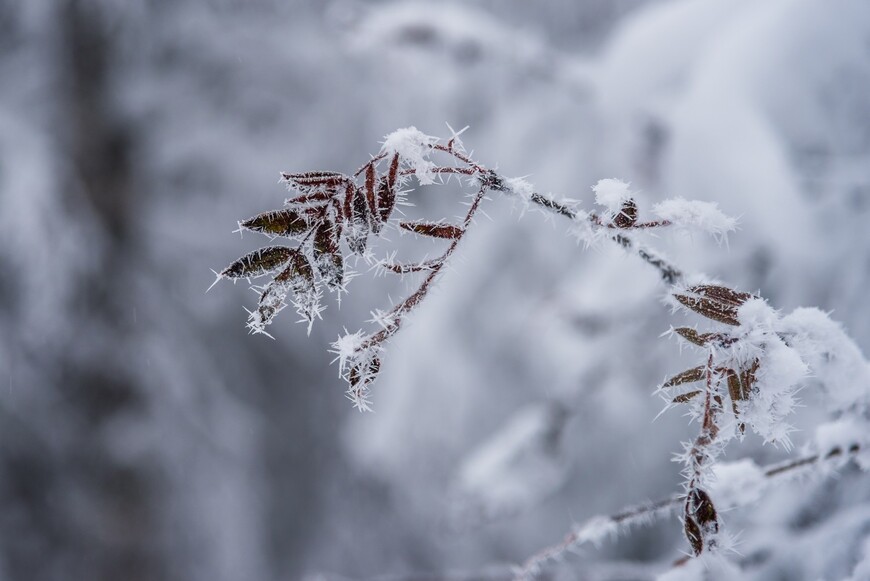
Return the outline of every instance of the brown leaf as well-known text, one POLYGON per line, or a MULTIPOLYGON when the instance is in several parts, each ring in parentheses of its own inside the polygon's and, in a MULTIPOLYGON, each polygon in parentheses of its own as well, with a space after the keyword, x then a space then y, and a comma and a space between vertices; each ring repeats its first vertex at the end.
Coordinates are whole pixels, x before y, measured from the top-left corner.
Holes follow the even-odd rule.
POLYGON ((391 161, 388 173, 388 181, 391 187, 395 187, 397 185, 399 165, 400 165, 400 157, 398 153, 395 153, 391 161))
MULTIPOLYGON (((732 410, 735 418, 739 418, 739 411, 737 401, 745 399, 744 396, 740 378, 736 372, 732 369, 728 369, 726 373, 727 379, 727 384, 732 404, 732 410)), ((741 434, 745 433, 745 424, 740 421, 738 428, 741 434)))
POLYGON ((273 236, 293 237, 301 235, 309 229, 309 223, 299 212, 289 209, 283 209, 266 212, 240 222, 240 226, 249 230, 262 233, 273 236))
POLYGON ((381 223, 386 223, 390 218, 396 202, 396 191, 400 158, 398 152, 392 158, 388 173, 379 180, 378 189, 378 212, 381 223))
POLYGON ((370 164, 366 169, 365 190, 365 194, 368 207, 368 216, 372 232, 376 234, 380 232, 381 228, 381 222, 379 210, 379 203, 377 198, 376 183, 376 173, 374 164, 370 164))
POLYGON ((353 202, 356 188, 353 184, 349 184, 345 187, 341 212, 342 216, 348 223, 352 222, 353 216, 353 202))
POLYGON ((252 329, 261 330, 271 323, 274 318, 285 306, 285 299, 288 293, 293 293, 297 302, 302 308, 298 309, 299 313, 310 321, 315 310, 316 294, 314 290, 314 281, 312 268, 307 258, 300 250, 293 250, 288 264, 263 290, 259 298, 257 311, 252 314, 249 325, 252 329))
POLYGON ((368 202, 364 190, 357 188, 353 194, 351 213, 351 221, 354 225, 367 228, 368 222, 368 202))
POLYGON ((327 220, 318 225, 313 238, 313 246, 315 253, 323 253, 332 254, 338 252, 340 248, 339 244, 340 238, 341 228, 340 224, 327 220))
POLYGON ((691 292, 701 296, 730 306, 739 307, 748 300, 756 297, 748 293, 738 291, 719 285, 700 285, 687 289, 691 292))
POLYGON ((303 253, 298 250, 293 250, 290 257, 290 261, 286 268, 274 278, 279 282, 292 282, 299 281, 300 285, 305 286, 314 285, 314 280, 313 269, 308 259, 303 253))
POLYGON ((672 399, 672 403, 686 403, 701 393, 701 390, 695 390, 677 396, 672 399))
POLYGON ((376 378, 380 370, 381 364, 379 357, 373 357, 370 361, 361 363, 352 367, 348 373, 347 379, 352 388, 360 384, 365 385, 371 384, 376 378))
POLYGON ((329 201, 335 198, 337 191, 316 191, 305 193, 295 197, 285 200, 285 205, 300 205, 315 204, 329 201))
POLYGON ((245 255, 234 262, 220 273, 220 276, 228 278, 250 278, 260 276, 281 268, 285 264, 293 257, 295 251, 289 248, 281 246, 263 248, 245 255))
POLYGON ((684 384, 703 380, 706 376, 706 366, 702 365, 697 367, 684 371, 668 379, 662 386, 666 388, 684 384))
POLYGON ((733 306, 727 305, 717 301, 702 297, 679 294, 674 294, 674 296, 683 306, 705 317, 718 322, 735 326, 739 326, 739 322, 737 318, 737 309, 733 306))
POLYGON ((712 320, 723 323, 738 326, 739 322, 737 315, 737 309, 749 299, 754 298, 751 294, 737 291, 718 285, 697 285, 686 290, 692 295, 674 294, 675 298, 686 307, 712 320))
POLYGON ((336 191, 342 186, 351 181, 349 177, 338 172, 324 171, 317 172, 293 173, 282 173, 282 178, 300 191, 304 192, 315 190, 336 191))
POLYGON ((368 213, 368 206, 365 194, 362 189, 356 188, 353 193, 351 203, 350 213, 351 217, 350 222, 350 231, 347 237, 348 245, 353 253, 360 255, 364 254, 367 243, 367 238, 370 231, 370 227, 368 213))
POLYGON ((445 239, 456 239, 461 237, 464 232, 461 228, 452 225, 435 223, 421 222, 400 222, 399 226, 406 230, 414 232, 418 234, 445 239))
POLYGON ((685 510, 684 531, 696 557, 704 550, 705 538, 709 535, 715 535, 719 530, 718 515, 713 503, 709 496, 703 489, 693 488, 687 493, 685 510))
POLYGON ((721 346, 725 346, 734 343, 736 339, 725 334, 721 333, 698 333, 695 329, 686 327, 680 327, 673 330, 685 340, 699 346, 705 346, 712 342, 721 346))
POLYGON ((331 288, 340 288, 343 282, 344 270, 343 258, 340 248, 340 242, 341 224, 332 222, 324 221, 315 232, 313 244, 314 256, 318 272, 331 288))
POLYGON ((695 488, 689 492, 689 501, 692 512, 699 525, 705 528, 711 528, 714 532, 718 530, 718 517, 713 503, 708 494, 703 489, 695 488))
POLYGON ((703 552, 703 542, 700 528, 693 518, 687 515, 684 519, 684 533, 693 550, 694 555, 697 556, 703 552))
POLYGON ((613 218, 613 222, 616 227, 624 229, 631 228, 637 222, 638 216, 638 209, 636 203, 632 198, 623 203, 622 207, 619 213, 613 218))
POLYGON ((286 306, 285 300, 288 290, 287 286, 273 280, 264 288, 259 298, 257 310, 251 314, 249 321, 249 327, 253 331, 262 332, 265 326, 269 325, 277 314, 286 306))
POLYGON ((684 339, 689 342, 699 346, 704 346, 706 343, 705 336, 700 334, 694 329, 687 327, 680 327, 673 330, 684 339))

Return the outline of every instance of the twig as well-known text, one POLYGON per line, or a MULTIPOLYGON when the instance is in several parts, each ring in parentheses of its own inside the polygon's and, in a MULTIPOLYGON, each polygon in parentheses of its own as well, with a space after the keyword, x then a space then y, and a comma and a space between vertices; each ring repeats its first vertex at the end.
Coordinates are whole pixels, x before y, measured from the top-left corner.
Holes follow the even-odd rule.
MULTIPOLYGON (((612 240, 628 251, 632 251, 640 258, 658 270, 663 281, 670 286, 680 283, 684 277, 682 271, 650 248, 638 243, 622 233, 611 236, 612 240)), ((529 200, 539 206, 573 221, 580 219, 577 213, 567 206, 537 192, 530 195, 529 200)), ((636 224, 631 229, 643 229, 669 226, 670 222, 663 220, 636 224)), ((593 214, 586 218, 598 226, 609 228, 613 225, 602 224, 597 216, 593 214)), ((505 178, 500 178, 503 182, 505 178)))
POLYGON ((438 258, 430 262, 431 266, 428 274, 415 292, 395 306, 384 318, 390 322, 387 326, 371 336, 360 345, 359 350, 365 350, 380 345, 400 330, 404 315, 425 298, 438 275, 464 236, 488 190, 486 184, 482 184, 476 194, 464 219, 462 227, 462 234, 453 240, 444 253, 438 258))
MULTIPOLYGON (((437 167, 430 170, 434 173, 477 175, 484 178, 483 182, 487 189, 511 194, 511 189, 507 186, 509 179, 479 164, 453 147, 452 142, 448 146, 437 144, 431 148, 446 153, 469 166, 464 168, 452 167, 437 167)), ((663 281, 669 285, 675 285, 683 280, 683 272, 653 250, 634 241, 622 232, 613 235, 611 239, 628 251, 633 251, 643 260, 658 270, 663 281)), ((554 213, 573 221, 588 220, 600 228, 619 229, 615 224, 606 224, 595 214, 581 217, 569 206, 541 193, 533 192, 528 196, 531 202, 554 213)), ((667 220, 659 220, 633 224, 624 230, 636 230, 670 226, 671 222, 667 220)))
MULTIPOLYGON (((541 550, 527 559, 518 570, 515 579, 520 580, 534 579, 539 575, 544 567, 557 561, 587 544, 596 544, 634 525, 652 524, 656 518, 671 513, 685 503, 687 498, 685 494, 676 494, 668 498, 627 508, 610 516, 596 516, 579 525, 559 543, 541 550)), ((763 468, 765 487, 775 482, 797 478, 812 468, 828 460, 839 458, 845 455, 853 456, 861 450, 860 445, 853 445, 845 451, 839 447, 833 448, 824 454, 816 454, 795 460, 770 465, 763 468)))

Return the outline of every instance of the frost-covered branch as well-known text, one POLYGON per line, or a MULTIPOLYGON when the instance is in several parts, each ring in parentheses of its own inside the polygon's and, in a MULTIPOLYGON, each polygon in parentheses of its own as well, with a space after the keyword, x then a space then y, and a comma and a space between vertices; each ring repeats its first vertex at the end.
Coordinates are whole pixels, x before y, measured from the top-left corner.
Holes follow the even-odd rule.
POLYGON ((653 208, 659 219, 642 221, 628 184, 614 179, 600 180, 593 188, 601 212, 585 212, 538 192, 525 180, 502 176, 469 157, 456 133, 446 142, 409 127, 386 136, 381 151, 351 175, 328 171, 282 174, 282 180, 297 194, 285 201, 285 209, 269 211, 240 222, 238 228, 297 242, 296 247, 270 246, 245 255, 220 272, 217 279, 248 280, 269 275, 274 277, 267 285, 253 287, 260 294, 257 308, 250 312, 248 327, 252 333, 266 334, 266 329, 289 301, 310 330, 324 308, 321 302, 325 289, 339 295, 347 290, 346 250, 383 270, 401 276, 426 273, 416 290, 386 311, 374 310, 373 321, 381 327, 372 333, 356 332, 340 337, 333 345, 343 377, 348 383, 347 395, 358 410, 370 410, 370 389, 381 369, 381 353, 385 344, 402 328, 406 319, 425 297, 471 225, 487 193, 493 191, 520 198, 526 203, 572 220, 572 232, 588 246, 608 238, 656 268, 667 285, 679 284, 683 279, 682 271, 656 252, 633 239, 633 232, 672 226, 702 226, 718 237, 734 228, 734 222, 720 213, 714 204, 673 200, 653 208), (452 175, 476 189, 462 224, 456 225, 440 221, 405 221, 394 218, 394 210, 417 185, 437 185, 452 175), (389 227, 450 242, 442 254, 434 259, 405 264, 389 259, 375 259, 368 245, 369 238, 378 236, 389 227))
MULTIPOLYGON (((358 410, 370 410, 370 389, 381 369, 381 352, 426 297, 465 236, 490 191, 520 200, 528 207, 569 219, 569 231, 588 247, 609 239, 656 269, 667 286, 672 307, 701 317, 712 329, 701 331, 691 326, 671 329, 685 344, 702 352, 701 363, 668 379, 658 388, 668 408, 685 407, 700 426, 697 437, 683 445, 684 493, 665 500, 596 519, 575 530, 562 543, 531 558, 521 571, 529 575, 562 554, 682 505, 682 526, 694 556, 718 553, 723 538, 719 515, 723 508, 748 503, 773 480, 865 450, 870 444, 870 364, 840 326, 818 309, 798 309, 784 317, 761 297, 689 275, 636 239, 641 231, 664 228, 700 228, 721 241, 737 224, 711 203, 673 199, 653 206, 654 219, 643 221, 629 184, 615 179, 602 179, 593 186, 597 211, 582 211, 574 203, 540 193, 524 179, 505 177, 471 158, 456 133, 444 142, 410 127, 387 135, 380 151, 351 176, 335 172, 282 173, 282 178, 295 193, 281 210, 272 210, 239 223, 240 228, 296 242, 296 246, 270 246, 241 257, 217 276, 233 280, 273 276, 270 283, 256 288, 260 296, 257 309, 251 312, 247 326, 253 333, 262 333, 289 301, 309 327, 321 313, 323 292, 345 293, 347 253, 396 276, 421 276, 415 290, 387 310, 374 310, 375 331, 345 334, 333 344, 350 399, 358 410), (816 427, 814 449, 826 451, 764 470, 746 463, 737 473, 743 486, 727 494, 721 483, 736 465, 718 462, 727 445, 752 430, 767 442, 791 450, 789 417, 797 404, 796 392, 810 382, 817 383, 834 420, 816 427), (394 211, 418 185, 439 185, 453 177, 473 192, 462 222, 399 220, 394 211), (390 228, 442 241, 446 246, 437 258, 407 263, 395 262, 395 254, 376 260, 368 242, 390 228), (685 386, 697 383, 702 387, 686 390, 685 386)), ((510 440, 517 457, 531 457, 548 447, 533 444, 550 430, 541 428, 540 422, 521 418, 517 424, 528 441, 510 440)), ((484 465, 495 472, 516 457, 486 453, 484 465)), ((554 488, 560 477, 552 456, 540 463, 550 474, 543 488, 554 488)), ((474 468, 464 472, 471 483, 489 481, 474 468)), ((545 413, 531 415, 531 420, 550 417, 545 413)), ((870 463, 859 459, 865 469, 870 463)))
MULTIPOLYGON (((615 220, 607 222, 598 215, 577 210, 566 204, 533 190, 532 186, 523 180, 517 179, 507 179, 499 175, 500 191, 511 194, 515 194, 544 210, 566 218, 579 224, 576 232, 579 238, 587 244, 591 244, 610 229, 609 237, 626 251, 633 252, 640 258, 658 270, 663 281, 669 285, 679 284, 683 278, 683 273, 678 267, 654 250, 640 243, 629 236, 626 230, 640 230, 670 226, 674 224, 671 220, 665 219, 637 223, 637 209, 634 201, 629 196, 622 200, 614 213, 615 220), (625 203, 625 208, 620 207, 625 203)), ((615 187, 628 191, 627 185, 617 180, 603 180, 599 183, 617 182, 615 187)))
MULTIPOLYGON (((717 500, 722 510, 745 506, 757 500, 767 488, 785 481, 797 479, 825 466, 839 466, 846 460, 855 457, 864 450, 860 444, 854 443, 845 448, 838 446, 819 453, 808 455, 797 459, 760 467, 750 460, 744 460, 732 463, 720 463, 715 470, 717 477, 710 492, 717 500)), ((596 546, 605 541, 619 536, 636 527, 650 525, 663 516, 668 516, 683 507, 688 497, 682 492, 657 501, 627 507, 609 516, 595 516, 576 526, 561 542, 541 550, 530 557, 516 570, 515 580, 536 579, 549 566, 560 562, 586 545, 596 546)))

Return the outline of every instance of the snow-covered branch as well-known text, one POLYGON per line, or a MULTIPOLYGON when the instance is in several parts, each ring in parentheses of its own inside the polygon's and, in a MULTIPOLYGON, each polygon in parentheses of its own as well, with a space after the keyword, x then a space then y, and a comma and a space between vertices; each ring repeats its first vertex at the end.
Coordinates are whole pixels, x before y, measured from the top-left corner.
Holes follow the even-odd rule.
MULTIPOLYGON (((252 332, 262 333, 289 299, 309 328, 320 314, 323 292, 345 293, 347 253, 379 267, 381 272, 422 278, 413 291, 386 310, 374 310, 375 331, 345 334, 332 345, 353 406, 362 411, 371 409, 371 388, 381 369, 384 349, 426 297, 473 224, 489 191, 519 200, 524 206, 568 219, 568 231, 587 247, 610 241, 654 267, 665 284, 672 308, 701 317, 711 330, 683 327, 671 329, 683 343, 702 352, 700 364, 672 376, 658 388, 668 408, 683 407, 700 426, 696 438, 684 444, 678 459, 683 464, 684 492, 659 502, 636 506, 609 517, 598 517, 577 528, 562 543, 536 554, 520 569, 520 576, 535 576, 545 564, 587 543, 594 543, 681 506, 683 530, 695 557, 718 554, 727 537, 721 529, 720 511, 752 501, 772 482, 853 456, 864 469, 870 464, 861 452, 870 446, 868 424, 870 405, 870 364, 840 326, 818 309, 799 309, 784 317, 761 297, 690 275, 638 239, 644 231, 671 227, 700 229, 721 242, 737 225, 713 203, 671 199, 654 206, 655 219, 643 220, 629 184, 617 179, 602 179, 592 187, 597 210, 583 211, 573 202, 543 194, 522 178, 508 178, 474 160, 465 150, 457 132, 444 141, 409 127, 386 136, 381 151, 351 175, 325 171, 281 175, 295 193, 282 210, 269 211, 239 223, 240 228, 295 241, 296 247, 272 246, 244 255, 217 275, 234 281, 272 275, 272 282, 258 288, 259 304, 247 323, 252 332), (719 460, 728 444, 752 430, 768 443, 792 449, 790 416, 797 404, 796 392, 812 380, 820 386, 833 420, 816 427, 813 455, 762 469, 749 462, 725 464, 719 460), (472 191, 466 212, 459 222, 396 219, 394 210, 419 185, 441 185, 454 178, 472 191), (368 242, 390 228, 429 238, 446 245, 437 257, 410 263, 396 262, 394 253, 378 261, 368 242), (697 383, 702 387, 688 390, 684 386, 697 383), (741 486, 728 488, 737 479, 741 486)), ((470 489, 494 491, 493 474, 509 475, 508 465, 536 466, 549 475, 538 488, 549 490, 558 487, 563 474, 555 467, 556 456, 540 445, 541 434, 560 433, 547 417, 564 424, 564 413, 535 413, 517 420, 517 428, 480 453, 483 460, 463 471, 470 489)), ((505 498, 523 497, 511 487, 505 498)))
POLYGON ((284 209, 268 211, 239 223, 239 228, 297 242, 297 247, 275 246, 257 250, 238 259, 218 274, 218 279, 247 280, 272 274, 272 282, 255 288, 260 295, 258 307, 250 313, 248 326, 252 333, 266 334, 266 329, 289 300, 309 329, 323 311, 322 298, 324 289, 339 295, 347 290, 345 246, 351 254, 380 266, 382 271, 402 275, 426 273, 416 290, 386 311, 375 310, 373 319, 381 328, 367 335, 361 331, 340 337, 333 345, 344 379, 348 382, 347 396, 358 410, 371 410, 370 389, 380 371, 382 348, 402 327, 407 317, 423 300, 470 227, 488 191, 499 192, 572 221, 571 232, 588 247, 608 238, 658 270, 663 281, 672 286, 684 280, 682 271, 657 252, 634 239, 635 232, 675 225, 703 227, 719 238, 735 226, 713 206, 673 199, 660 215, 672 217, 642 222, 628 184, 616 179, 601 180, 593 188, 600 212, 585 212, 534 190, 524 179, 504 177, 469 157, 457 133, 445 141, 408 127, 387 135, 378 154, 351 175, 330 171, 282 174, 282 180, 298 194, 286 200, 284 209), (444 184, 452 175, 476 189, 462 224, 456 225, 442 221, 404 221, 394 218, 394 207, 404 202, 414 185, 444 184), (400 264, 391 259, 376 260, 368 246, 369 237, 378 237, 390 226, 450 243, 439 257, 417 263, 400 264))
MULTIPOLYGON (((836 467, 866 451, 859 444, 852 444, 847 448, 837 447, 796 459, 760 467, 750 460, 718 464, 715 469, 716 478, 710 492, 717 500, 720 510, 725 510, 742 507, 757 501, 767 489, 782 482, 797 479, 824 468, 836 467)), ((547 566, 560 562, 586 545, 596 546, 609 539, 614 539, 636 527, 650 525, 660 518, 675 513, 687 501, 687 494, 681 493, 656 501, 627 507, 616 513, 606 516, 595 516, 576 526, 561 542, 545 548, 528 558, 516 571, 515 579, 532 579, 541 575, 547 566)))

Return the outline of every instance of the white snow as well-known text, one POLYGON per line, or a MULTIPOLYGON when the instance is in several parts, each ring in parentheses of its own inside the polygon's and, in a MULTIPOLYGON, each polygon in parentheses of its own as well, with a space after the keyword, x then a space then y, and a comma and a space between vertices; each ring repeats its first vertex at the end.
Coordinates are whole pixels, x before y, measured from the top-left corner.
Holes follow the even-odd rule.
POLYGON ((713 475, 710 493, 716 505, 722 508, 730 506, 744 506, 756 502, 761 496, 766 484, 764 473, 752 459, 743 459, 735 462, 719 462, 713 468, 713 475))
POLYGON ((398 152, 400 156, 402 166, 412 169, 421 185, 431 184, 435 182, 436 175, 432 171, 436 164, 430 159, 432 152, 432 146, 438 143, 438 138, 424 134, 415 127, 411 126, 397 130, 385 136, 381 151, 389 157, 398 152))
POLYGON ((788 342, 808 364, 814 377, 825 391, 829 405, 832 410, 842 410, 856 405, 861 409, 866 409, 870 400, 870 366, 857 345, 844 331, 840 324, 831 320, 829 316, 817 308, 798 308, 783 319, 779 329, 788 336, 788 342))
POLYGON ((509 178, 505 180, 505 184, 509 192, 519 197, 524 200, 528 200, 535 192, 535 186, 522 177, 516 177, 514 178, 509 178))
POLYGON ((596 203, 605 207, 613 213, 617 213, 621 210, 624 203, 631 199, 632 193, 630 190, 630 184, 621 180, 609 178, 599 180, 592 188, 595 195, 596 203))
POLYGON ((663 201, 653 206, 653 213, 662 219, 670 221, 676 226, 688 229, 698 229, 708 233, 718 240, 723 239, 730 232, 735 231, 737 224, 737 220, 724 214, 719 209, 717 203, 694 200, 687 200, 679 197, 663 201))
POLYGON ((348 367, 348 363, 353 361, 358 355, 359 350, 364 342, 366 337, 362 330, 352 333, 346 333, 338 337, 336 341, 332 343, 332 350, 339 362, 339 375, 348 367))

